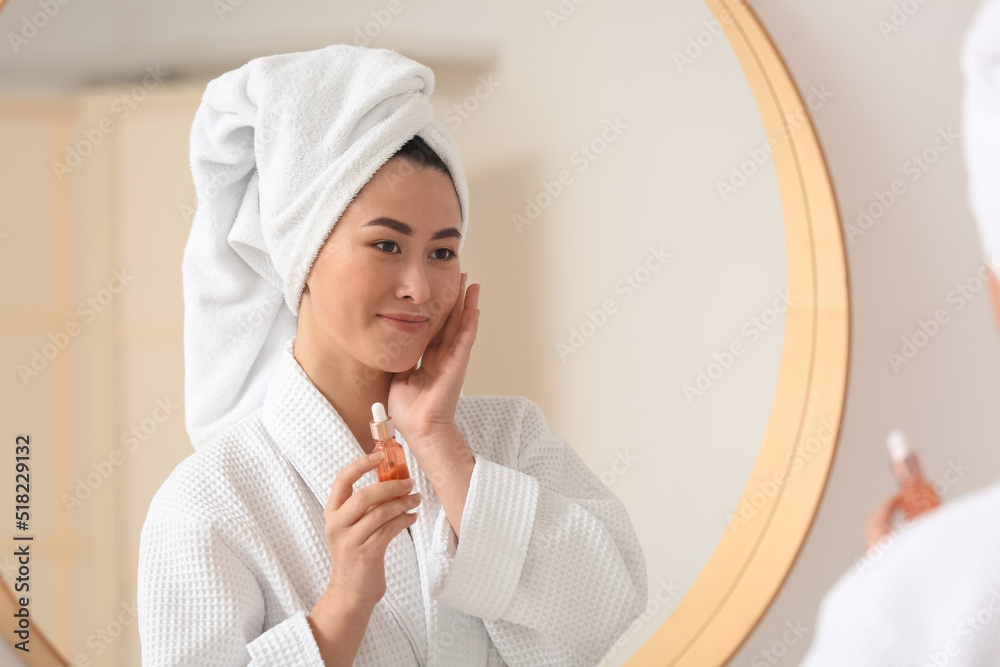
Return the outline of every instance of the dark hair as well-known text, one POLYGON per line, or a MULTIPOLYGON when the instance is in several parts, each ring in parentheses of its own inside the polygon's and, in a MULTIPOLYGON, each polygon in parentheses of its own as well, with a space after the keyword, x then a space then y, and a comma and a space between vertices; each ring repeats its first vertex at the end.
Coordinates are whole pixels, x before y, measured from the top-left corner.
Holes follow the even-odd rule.
POLYGON ((422 166, 436 169, 447 175, 454 180, 447 166, 434 150, 428 145, 424 139, 415 134, 411 139, 406 142, 390 159, 397 157, 401 157, 406 159, 412 164, 416 166, 422 166))

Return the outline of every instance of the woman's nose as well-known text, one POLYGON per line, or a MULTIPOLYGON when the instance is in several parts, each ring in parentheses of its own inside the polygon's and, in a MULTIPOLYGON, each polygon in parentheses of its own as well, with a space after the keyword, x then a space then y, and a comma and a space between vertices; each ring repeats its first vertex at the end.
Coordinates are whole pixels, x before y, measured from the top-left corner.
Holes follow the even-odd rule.
POLYGON ((401 277, 400 290, 399 296, 402 298, 409 297, 417 304, 425 303, 430 297, 430 287, 426 268, 423 262, 418 259, 407 263, 404 269, 401 277))

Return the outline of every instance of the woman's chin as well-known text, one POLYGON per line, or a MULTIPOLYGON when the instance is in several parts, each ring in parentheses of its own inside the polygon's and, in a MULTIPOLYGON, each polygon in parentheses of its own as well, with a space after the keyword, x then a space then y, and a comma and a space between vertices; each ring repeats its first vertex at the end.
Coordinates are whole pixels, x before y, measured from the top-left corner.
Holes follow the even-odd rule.
POLYGON ((408 355, 405 357, 400 357, 391 361, 390 363, 384 366, 378 364, 376 367, 385 372, 392 373, 401 373, 414 368, 420 358, 420 355, 408 355))

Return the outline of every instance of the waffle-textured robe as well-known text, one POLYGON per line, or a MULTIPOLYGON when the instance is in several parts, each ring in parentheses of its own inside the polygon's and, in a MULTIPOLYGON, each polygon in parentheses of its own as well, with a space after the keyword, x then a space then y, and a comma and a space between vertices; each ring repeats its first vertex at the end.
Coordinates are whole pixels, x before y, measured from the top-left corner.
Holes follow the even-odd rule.
MULTIPOLYGON (((421 502, 416 523, 390 541, 385 557, 387 592, 375 607, 354 663, 358 667, 594 666, 645 608, 647 599, 646 562, 625 508, 557 432, 549 430, 541 410, 530 400, 517 396, 461 396, 454 419, 476 459, 458 540, 432 487, 398 431, 421 502)), ((190 665, 323 666, 323 662, 306 617, 325 590, 331 569, 323 512, 337 471, 365 453, 343 420, 307 376, 292 354, 293 337, 286 345, 262 407, 209 440, 178 465, 153 497, 141 534, 138 575, 138 616, 143 666, 190 665)), ((355 491, 378 481, 374 469, 357 481, 355 491)))

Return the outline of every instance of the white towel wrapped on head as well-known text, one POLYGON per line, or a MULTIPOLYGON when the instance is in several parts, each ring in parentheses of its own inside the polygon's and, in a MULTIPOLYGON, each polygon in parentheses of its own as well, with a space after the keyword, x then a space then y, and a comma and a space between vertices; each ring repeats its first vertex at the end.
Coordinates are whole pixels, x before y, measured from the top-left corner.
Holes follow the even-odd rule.
POLYGON ((295 333, 298 307, 310 267, 336 221, 363 186, 400 147, 417 134, 443 159, 451 174, 463 213, 459 250, 464 243, 468 219, 468 191, 456 141, 434 114, 429 99, 435 84, 432 70, 391 50, 337 44, 318 50, 257 58, 209 82, 195 116, 191 136, 191 166, 199 202, 183 257, 185 384, 186 425, 194 447, 259 407, 283 344, 295 333))
POLYGON ((968 197, 983 247, 983 255, 994 271, 1000 273, 1000 0, 984 0, 979 6, 971 27, 964 36, 961 59, 964 87, 962 111, 963 146, 966 165, 968 197))

